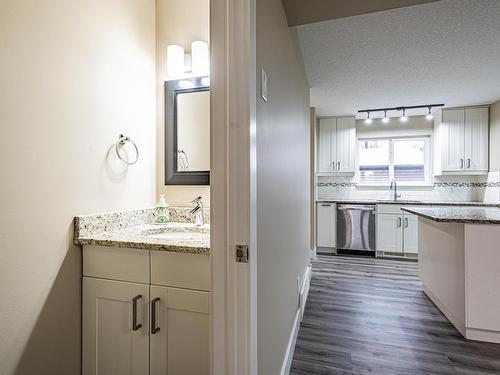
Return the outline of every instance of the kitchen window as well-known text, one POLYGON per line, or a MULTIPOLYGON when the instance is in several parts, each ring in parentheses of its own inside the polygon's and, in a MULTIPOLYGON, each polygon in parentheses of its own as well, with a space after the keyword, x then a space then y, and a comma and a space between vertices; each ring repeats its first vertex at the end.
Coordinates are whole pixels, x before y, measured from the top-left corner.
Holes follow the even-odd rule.
POLYGON ((393 178, 401 185, 427 185, 431 183, 430 141, 430 137, 406 137, 402 138, 384 138, 358 139, 358 185, 388 185, 393 178))

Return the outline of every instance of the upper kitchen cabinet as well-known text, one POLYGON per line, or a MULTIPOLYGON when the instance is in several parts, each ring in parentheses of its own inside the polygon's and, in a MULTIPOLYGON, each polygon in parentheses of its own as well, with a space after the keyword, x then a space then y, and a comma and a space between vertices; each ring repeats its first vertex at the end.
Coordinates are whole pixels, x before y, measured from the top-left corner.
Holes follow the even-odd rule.
POLYGON ((318 145, 317 150, 318 152, 317 173, 323 175, 352 175, 355 173, 356 137, 356 122, 354 117, 331 117, 329 118, 320 118, 318 128, 318 145))
POLYGON ((488 142, 489 120, 489 107, 479 107, 477 108, 468 108, 446 109, 437 112, 435 119, 435 175, 480 175, 488 173, 488 142))

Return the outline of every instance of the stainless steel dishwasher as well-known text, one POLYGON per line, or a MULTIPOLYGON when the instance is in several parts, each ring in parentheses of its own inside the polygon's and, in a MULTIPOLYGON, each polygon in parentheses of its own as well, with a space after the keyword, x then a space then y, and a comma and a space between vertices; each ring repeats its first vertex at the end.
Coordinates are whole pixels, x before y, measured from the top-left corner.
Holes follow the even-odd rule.
POLYGON ((375 205, 347 204, 343 205, 338 205, 337 212, 337 251, 342 250, 370 252, 375 252, 376 248, 375 239, 375 205))

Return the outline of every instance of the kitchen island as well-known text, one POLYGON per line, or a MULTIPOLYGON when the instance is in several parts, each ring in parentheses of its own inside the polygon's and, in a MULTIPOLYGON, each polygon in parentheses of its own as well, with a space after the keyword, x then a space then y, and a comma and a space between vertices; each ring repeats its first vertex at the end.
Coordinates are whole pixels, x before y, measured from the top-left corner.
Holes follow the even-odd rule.
POLYGON ((500 343, 500 208, 494 207, 406 207, 402 209, 418 216, 419 266, 419 275, 425 293, 466 339, 500 343))

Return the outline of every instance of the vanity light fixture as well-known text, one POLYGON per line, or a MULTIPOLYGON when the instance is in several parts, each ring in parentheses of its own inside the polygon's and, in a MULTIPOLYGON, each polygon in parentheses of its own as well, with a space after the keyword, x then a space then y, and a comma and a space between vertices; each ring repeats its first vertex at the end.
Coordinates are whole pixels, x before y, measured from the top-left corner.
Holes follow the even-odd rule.
POLYGON ((433 120, 433 114, 432 116, 431 109, 433 107, 428 107, 428 114, 426 116, 426 120, 430 121, 433 120))
POLYGON ((178 78, 184 74, 184 50, 182 46, 176 45, 169 45, 167 48, 167 76, 170 78, 178 78))
POLYGON ((196 76, 205 76, 209 75, 210 71, 209 62, 209 52, 208 43, 201 41, 193 41, 191 45, 192 69, 192 73, 196 76))
POLYGON ((364 122, 366 122, 364 123, 368 125, 372 124, 373 121, 370 117, 370 112, 367 112, 367 117, 364 122))
POLYGON ((406 110, 404 107, 402 110, 403 114, 400 118, 401 123, 402 122, 406 122, 408 121, 408 117, 406 115, 406 110))
POLYGON ((387 116, 387 110, 384 110, 384 118, 382 119, 382 123, 386 124, 390 122, 390 120, 387 116))

